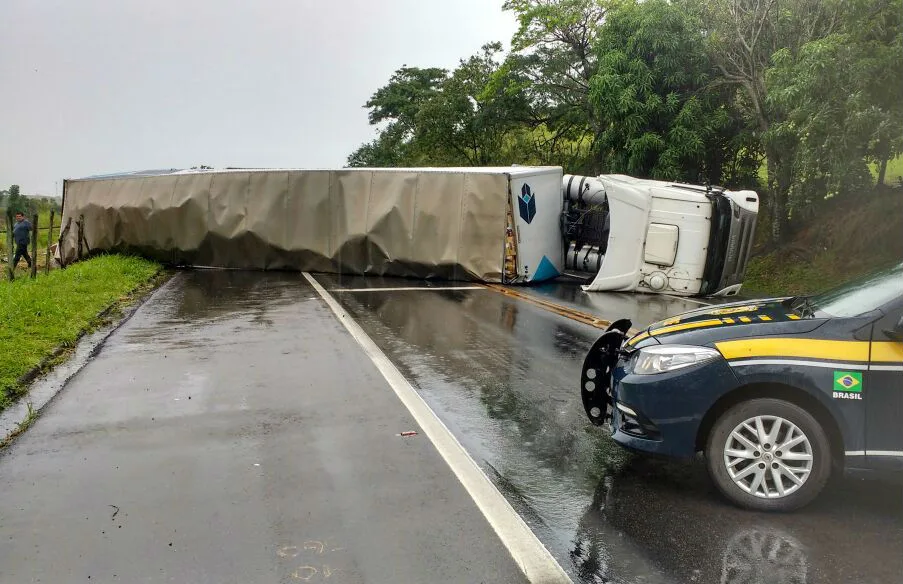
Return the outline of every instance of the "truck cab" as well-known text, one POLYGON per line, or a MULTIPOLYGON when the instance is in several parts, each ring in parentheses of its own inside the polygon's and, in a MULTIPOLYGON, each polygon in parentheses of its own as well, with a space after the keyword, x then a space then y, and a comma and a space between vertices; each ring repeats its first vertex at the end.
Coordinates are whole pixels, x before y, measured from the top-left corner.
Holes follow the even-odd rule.
POLYGON ((563 180, 564 209, 562 216, 562 230, 566 250, 565 267, 568 274, 587 280, 584 289, 588 291, 622 291, 664 293, 683 296, 705 295, 730 296, 739 292, 752 246, 759 203, 758 194, 750 190, 732 191, 721 188, 642 179, 621 175, 602 175, 595 177, 564 175, 563 180))

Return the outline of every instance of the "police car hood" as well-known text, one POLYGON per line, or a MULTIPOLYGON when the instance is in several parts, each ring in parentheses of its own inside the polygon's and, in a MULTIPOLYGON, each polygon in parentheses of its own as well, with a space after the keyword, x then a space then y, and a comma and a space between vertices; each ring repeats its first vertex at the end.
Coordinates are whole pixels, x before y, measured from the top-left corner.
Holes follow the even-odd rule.
POLYGON ((681 314, 652 324, 629 341, 633 345, 650 338, 662 343, 683 342, 683 338, 691 336, 697 339, 704 336, 719 340, 769 334, 799 334, 812 331, 826 321, 822 319, 804 318, 790 308, 789 298, 772 298, 709 306, 681 314))

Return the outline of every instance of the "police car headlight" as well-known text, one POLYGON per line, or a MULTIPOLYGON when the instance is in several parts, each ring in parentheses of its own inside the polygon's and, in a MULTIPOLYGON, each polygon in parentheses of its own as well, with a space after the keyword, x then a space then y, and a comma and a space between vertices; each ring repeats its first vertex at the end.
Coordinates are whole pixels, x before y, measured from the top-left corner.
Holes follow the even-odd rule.
POLYGON ((643 375, 661 373, 676 370, 722 357, 720 353, 714 349, 704 347, 676 345, 665 345, 648 347, 639 350, 631 357, 632 373, 643 375))

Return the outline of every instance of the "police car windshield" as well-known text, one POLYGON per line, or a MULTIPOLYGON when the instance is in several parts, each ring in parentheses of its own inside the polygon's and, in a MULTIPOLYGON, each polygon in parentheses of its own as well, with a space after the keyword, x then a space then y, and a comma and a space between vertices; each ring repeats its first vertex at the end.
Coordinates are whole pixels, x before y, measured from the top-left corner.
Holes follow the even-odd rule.
POLYGON ((868 313, 903 295, 903 263, 891 269, 880 272, 813 297, 810 300, 811 306, 818 311, 834 317, 853 317, 868 313))

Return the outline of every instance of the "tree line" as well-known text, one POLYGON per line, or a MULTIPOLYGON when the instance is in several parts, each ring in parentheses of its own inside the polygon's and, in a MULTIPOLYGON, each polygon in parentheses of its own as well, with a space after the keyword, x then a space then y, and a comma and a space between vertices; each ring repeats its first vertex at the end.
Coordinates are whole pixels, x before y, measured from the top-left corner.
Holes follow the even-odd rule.
POLYGON ((887 164, 903 151, 903 0, 507 0, 502 6, 520 22, 507 55, 499 42, 488 43, 453 69, 402 66, 364 104, 378 135, 348 156, 348 166, 476 166, 522 164, 560 165, 574 174, 622 173, 659 179, 762 190, 772 241, 784 240, 792 227, 828 198, 861 195, 884 181, 887 164))
POLYGON ((60 213, 60 201, 51 197, 36 197, 26 196, 21 194, 19 185, 13 184, 7 189, 0 190, 0 209, 11 215, 17 212, 21 212, 30 217, 33 213, 40 213, 52 211, 60 213))

